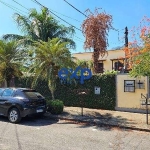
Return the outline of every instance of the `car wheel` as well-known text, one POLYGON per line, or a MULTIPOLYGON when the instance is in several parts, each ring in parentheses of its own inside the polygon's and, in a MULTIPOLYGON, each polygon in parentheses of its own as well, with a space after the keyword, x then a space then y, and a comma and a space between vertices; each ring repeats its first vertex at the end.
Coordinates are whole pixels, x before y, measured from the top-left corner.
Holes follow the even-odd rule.
POLYGON ((8 116, 8 118, 11 123, 18 123, 21 119, 20 113, 18 109, 17 108, 13 108, 9 111, 8 116))

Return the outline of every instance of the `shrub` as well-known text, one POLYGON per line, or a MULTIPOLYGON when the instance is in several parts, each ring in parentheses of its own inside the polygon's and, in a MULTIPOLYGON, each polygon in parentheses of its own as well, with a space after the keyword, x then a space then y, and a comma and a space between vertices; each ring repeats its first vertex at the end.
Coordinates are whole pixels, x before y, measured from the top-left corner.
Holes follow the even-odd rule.
POLYGON ((58 100, 47 100, 47 111, 51 113, 52 114, 61 114, 63 111, 64 106, 63 101, 56 99, 58 100))
MULTIPOLYGON (((88 108, 102 109, 115 110, 116 100, 116 82, 115 78, 116 76, 116 72, 113 71, 111 72, 100 75, 93 75, 91 79, 87 80, 84 80, 84 84, 83 85, 78 82, 79 80, 76 81, 77 84, 61 84, 59 77, 56 82, 56 86, 55 97, 56 99, 60 99, 64 104, 66 106, 80 107, 82 106, 88 108), (90 91, 90 93, 82 99, 74 92, 72 92, 76 89, 89 89, 90 91), (94 92, 94 88, 95 86, 99 86, 101 88, 100 95, 96 95, 94 92), (83 102, 83 103, 81 102, 82 100, 83 102)), ((38 86, 37 84, 34 88, 40 93, 47 99, 50 101, 51 97, 51 93, 46 82, 44 80, 40 79, 39 78, 38 86)), ((32 79, 31 77, 26 77, 28 78, 15 79, 15 85, 20 87, 31 87, 31 83, 32 79)))

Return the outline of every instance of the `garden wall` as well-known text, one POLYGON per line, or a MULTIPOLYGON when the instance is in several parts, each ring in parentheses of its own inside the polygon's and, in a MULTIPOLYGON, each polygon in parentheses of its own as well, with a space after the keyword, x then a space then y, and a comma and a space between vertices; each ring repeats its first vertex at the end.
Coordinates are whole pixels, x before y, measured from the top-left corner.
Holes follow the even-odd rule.
MULTIPOLYGON (((91 79, 87 80, 85 80, 83 85, 81 85, 77 80, 77 84, 71 84, 73 85, 67 84, 61 84, 59 79, 57 79, 57 88, 55 92, 55 98, 63 101, 65 106, 70 106, 79 107, 84 106, 82 107, 93 108, 102 109, 115 110, 116 94, 116 90, 115 75, 113 74, 105 74, 103 75, 93 75, 91 79), (89 89, 89 94, 83 97, 83 99, 80 98, 82 97, 76 94, 78 93, 74 92, 76 90, 75 89, 89 89), (94 92, 94 87, 97 86, 101 88, 100 93, 100 95, 96 95, 94 92)), ((33 88, 35 89, 48 99, 51 99, 51 94, 45 81, 39 80, 38 84, 33 88)), ((15 86, 18 87, 27 87, 31 88, 31 84, 32 80, 31 78, 23 78, 21 79, 15 79, 15 86)))

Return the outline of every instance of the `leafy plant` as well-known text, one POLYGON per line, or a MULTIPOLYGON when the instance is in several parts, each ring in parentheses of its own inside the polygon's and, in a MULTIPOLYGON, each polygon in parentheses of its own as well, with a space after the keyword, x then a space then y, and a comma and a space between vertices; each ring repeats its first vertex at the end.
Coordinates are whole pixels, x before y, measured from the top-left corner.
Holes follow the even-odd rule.
POLYGON ((64 67, 73 67, 73 65, 74 63, 69 50, 67 47, 68 42, 62 42, 59 38, 55 38, 53 39, 48 39, 48 42, 42 42, 44 41, 37 42, 33 45, 35 45, 35 52, 36 56, 33 58, 32 59, 33 62, 31 66, 30 65, 30 70, 29 72, 34 74, 34 76, 33 85, 38 83, 37 82, 38 78, 40 78, 40 77, 46 81, 50 91, 51 91, 53 101, 55 99, 54 94, 54 93, 56 89, 56 78, 59 70, 64 67))
MULTIPOLYGON (((55 96, 56 100, 60 98, 63 102, 65 106, 81 107, 81 104, 83 104, 83 107, 90 108, 100 109, 115 110, 116 98, 116 85, 115 76, 117 76, 113 73, 109 73, 111 74, 95 75, 94 74, 90 80, 85 80, 84 84, 82 86, 77 80, 77 84, 61 84, 60 80, 57 77, 56 83, 56 87, 55 96), (91 92, 82 98, 84 99, 82 99, 73 91, 78 89, 89 89, 90 91, 91 92), (94 88, 95 86, 99 86, 101 88, 100 93, 100 95, 96 95, 94 92, 94 88)), ((51 93, 45 80, 39 79, 39 81, 37 85, 34 88, 39 92, 45 97, 50 100, 51 98, 51 93)), ((22 85, 22 87, 30 87, 33 79, 30 78, 30 81, 28 78, 30 77, 26 77, 26 79, 21 78, 23 79, 15 80, 16 87, 17 86, 22 85)))
POLYGON ((26 56, 23 52, 25 52, 20 48, 19 48, 17 43, 14 41, 7 42, 2 40, 0 40, 0 65, 1 63, 0 68, 0 81, 5 81, 6 85, 7 86, 9 87, 11 79, 14 77, 21 77, 22 75, 22 71, 21 73, 20 67, 22 63, 23 58, 26 56))
POLYGON ((32 42, 37 41, 39 40, 47 42, 49 37, 50 39, 55 38, 59 38, 64 42, 68 42, 69 49, 70 48, 74 48, 76 47, 75 43, 72 39, 72 37, 75 32, 74 28, 71 26, 67 27, 64 25, 59 24, 59 22, 50 14, 48 9, 43 7, 39 13, 36 9, 32 9, 28 12, 28 16, 24 16, 20 14, 16 13, 15 13, 13 17, 23 35, 11 34, 7 34, 3 36, 3 39, 8 40, 12 40, 10 39, 17 40, 24 45, 28 45, 34 43, 32 42))
POLYGON ((58 100, 48 100, 47 103, 47 111, 48 111, 52 114, 61 114, 63 111, 64 106, 63 101, 56 99, 58 100))

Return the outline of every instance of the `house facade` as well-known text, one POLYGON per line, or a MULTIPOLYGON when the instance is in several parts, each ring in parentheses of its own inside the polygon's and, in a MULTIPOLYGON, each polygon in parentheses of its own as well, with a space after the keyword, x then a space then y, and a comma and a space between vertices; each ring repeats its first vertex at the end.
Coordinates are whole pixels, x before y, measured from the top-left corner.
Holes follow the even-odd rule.
MULTIPOLYGON (((149 104, 150 102, 150 85, 149 78, 147 77, 139 77, 135 78, 131 77, 128 73, 124 73, 122 72, 116 75, 116 105, 115 109, 120 111, 137 112, 144 113, 146 112, 145 107, 146 106, 141 104, 146 102, 144 96, 148 96, 149 100, 149 104), (143 97, 141 96, 144 95, 143 97)), ((125 52, 122 50, 110 50, 106 51, 108 52, 103 58, 101 57, 100 56, 98 64, 99 68, 99 72, 97 73, 102 73, 106 71, 110 71, 114 70, 118 71, 122 71, 125 65, 125 52)), ((92 52, 87 52, 83 53, 75 53, 72 55, 80 60, 85 60, 87 61, 92 59, 92 52)), ((101 85, 99 85, 101 88, 102 89, 101 85)))
MULTIPOLYGON (((98 73, 102 73, 106 71, 110 71, 114 70, 118 71, 116 70, 121 71, 123 69, 125 62, 125 52, 122 50, 108 50, 106 54, 103 58, 100 55, 98 65, 99 69, 98 73)), ((75 53, 74 52, 73 57, 75 57, 80 60, 85 60, 87 61, 92 59, 92 52, 86 52, 82 53, 75 53)))

